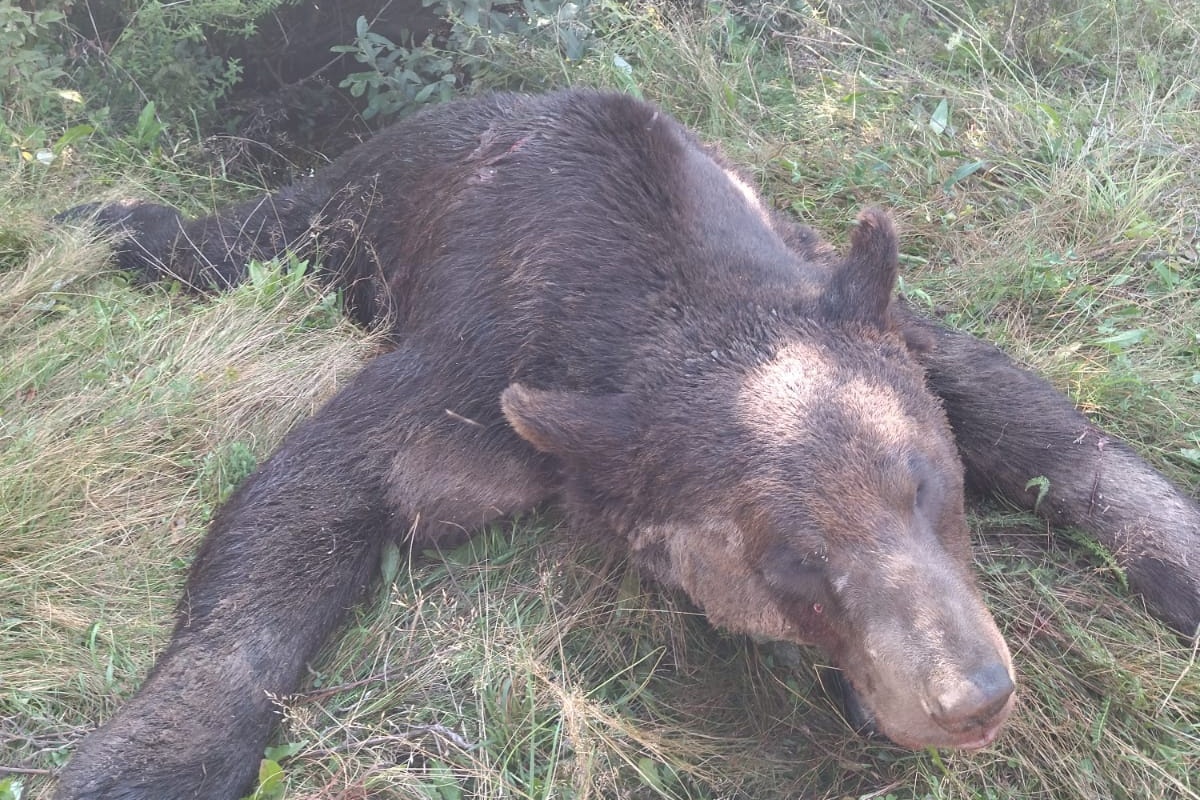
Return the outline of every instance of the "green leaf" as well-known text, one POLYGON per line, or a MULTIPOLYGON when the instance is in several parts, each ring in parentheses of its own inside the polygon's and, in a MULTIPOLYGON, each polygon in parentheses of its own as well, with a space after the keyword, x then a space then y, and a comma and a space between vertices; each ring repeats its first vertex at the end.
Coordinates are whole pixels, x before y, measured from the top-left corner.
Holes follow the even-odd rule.
POLYGON ((617 81, 623 91, 639 99, 642 97, 642 92, 633 75, 633 68, 631 64, 619 54, 612 55, 612 63, 616 70, 614 74, 617 81))
POLYGON ((947 100, 944 97, 939 103, 932 114, 929 123, 930 128, 938 135, 952 135, 952 131, 950 123, 950 114, 947 100))
POLYGON ((662 792, 664 787, 658 771, 658 766, 656 762, 647 757, 643 757, 638 762, 637 769, 642 779, 646 785, 657 791, 662 792))
POLYGON ((434 91, 439 87, 439 83, 432 83, 425 86, 415 95, 414 100, 415 103, 423 103, 427 102, 434 91))
POLYGON ((950 193, 954 185, 987 166, 989 162, 982 160, 978 160, 966 163, 957 168, 943 184, 942 188, 944 192, 950 193))
POLYGON ((284 788, 284 771, 276 760, 264 758, 260 763, 258 778, 258 785, 249 800, 277 800, 283 796, 284 788))
POLYGON ((1037 495, 1034 504, 1034 511, 1037 512, 1041 503, 1047 495, 1050 487, 1050 480, 1044 476, 1037 476, 1029 480, 1024 487, 1027 492, 1032 488, 1037 488, 1037 495))
POLYGON ((1117 349, 1122 349, 1128 346, 1139 343, 1146 337, 1147 329, 1136 328, 1119 332, 1109 336, 1097 340, 1097 344, 1104 345, 1111 345, 1117 349))
POLYGON ((61 153, 74 142, 87 137, 91 135, 95 130, 93 126, 85 124, 81 124, 72 127, 66 130, 55 142, 52 148, 55 153, 61 153))
POLYGON ((134 137, 138 146, 146 150, 155 150, 158 144, 158 140, 165 128, 163 124, 158 121, 155 102, 149 101, 140 113, 135 128, 134 137))
POLYGON ((283 761, 295 755, 304 749, 308 744, 303 741, 265 748, 264 753, 265 759, 275 762, 283 761))
POLYGON ((9 778, 4 780, 0 780, 0 800, 21 800, 24 786, 23 781, 19 778, 9 778))
POLYGON ((247 276, 252 286, 258 286, 262 284, 264 271, 261 262, 252 259, 247 265, 247 276))
POLYGON ((293 289, 300 287, 303 283, 309 268, 309 261, 300 259, 293 253, 287 253, 287 269, 286 273, 288 286, 293 289))
POLYGON ((385 584, 391 584, 396 578, 399 572, 401 558, 399 547, 394 543, 389 543, 384 546, 381 558, 381 564, 380 568, 382 578, 385 584))
POLYGON ((148 101, 140 113, 137 121, 136 128, 140 132, 147 129, 155 119, 156 109, 156 105, 154 101, 148 101))
POLYGON ((1200 448, 1184 448, 1179 450, 1179 454, 1186 460, 1194 464, 1200 465, 1200 448))

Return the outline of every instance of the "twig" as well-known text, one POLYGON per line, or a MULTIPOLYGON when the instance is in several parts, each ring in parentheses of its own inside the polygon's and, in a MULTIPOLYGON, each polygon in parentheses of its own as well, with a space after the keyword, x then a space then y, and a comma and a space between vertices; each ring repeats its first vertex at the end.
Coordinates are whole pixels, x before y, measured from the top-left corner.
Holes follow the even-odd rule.
POLYGON ((52 774, 53 770, 45 769, 27 768, 0 766, 0 775, 10 774, 48 776, 52 774))

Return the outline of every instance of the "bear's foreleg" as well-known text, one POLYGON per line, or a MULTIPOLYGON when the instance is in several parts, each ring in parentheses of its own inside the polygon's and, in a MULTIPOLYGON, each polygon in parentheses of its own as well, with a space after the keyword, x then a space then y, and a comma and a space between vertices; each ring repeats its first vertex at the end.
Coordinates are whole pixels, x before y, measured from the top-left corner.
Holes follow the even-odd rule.
POLYGON ((1143 595, 1157 615, 1186 636, 1195 637, 1200 626, 1200 507, 1143 460, 1123 441, 1098 429, 1047 381, 1020 367, 996 347, 963 333, 956 332, 904 311, 902 316, 905 329, 933 342, 918 358, 924 363, 932 390, 942 398, 966 469, 968 483, 980 491, 992 492, 1023 508, 1035 510, 1057 525, 1075 526, 1094 535, 1118 560, 1134 588, 1143 595))
POLYGON ((295 691, 308 660, 359 599, 375 573, 382 544, 411 535, 433 540, 535 504, 549 491, 544 475, 507 447, 512 435, 496 410, 497 427, 446 414, 453 406, 415 354, 403 348, 376 359, 313 417, 299 426, 218 513, 191 569, 172 639, 139 692, 106 723, 84 739, 62 773, 56 796, 62 800, 159 800, 185 798, 232 800, 247 792, 275 720, 272 698, 295 691))

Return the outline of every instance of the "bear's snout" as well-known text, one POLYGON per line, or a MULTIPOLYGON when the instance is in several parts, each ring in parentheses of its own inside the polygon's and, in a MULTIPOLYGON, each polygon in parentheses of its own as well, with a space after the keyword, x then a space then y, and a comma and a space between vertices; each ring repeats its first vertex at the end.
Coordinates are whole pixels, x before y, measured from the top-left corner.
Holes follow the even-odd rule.
POLYGON ((943 687, 933 700, 931 715, 938 725, 955 734, 988 728, 1007 708, 1014 694, 1015 685, 1005 664, 995 661, 943 687))

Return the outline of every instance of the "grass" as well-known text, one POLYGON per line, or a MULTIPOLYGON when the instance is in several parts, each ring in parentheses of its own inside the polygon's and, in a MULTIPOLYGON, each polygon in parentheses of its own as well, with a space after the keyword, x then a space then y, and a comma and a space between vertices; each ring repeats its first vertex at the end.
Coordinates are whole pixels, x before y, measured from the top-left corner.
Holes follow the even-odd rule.
MULTIPOLYGON (((1200 675, 1196 652, 1149 617, 1104 553, 1079 535, 1052 536, 1038 520, 988 508, 976 520, 980 580, 1018 664, 1021 702, 1001 740, 980 753, 912 752, 854 737, 816 686, 820 654, 754 644, 713 630, 683 601, 647 585, 583 531, 567 537, 550 515, 483 532, 459 551, 386 564, 380 588, 318 661, 300 695, 280 699, 286 720, 271 756, 282 772, 259 795, 292 798, 971 798, 1200 798, 1200 675)), ((1195 209, 1200 206, 1200 117, 1196 113, 1200 12, 1188 4, 1044 0, 1026 4, 900 3, 765 4, 745 12, 713 3, 685 16, 676 5, 593 3, 594 46, 580 62, 500 41, 509 57, 488 81, 534 88, 570 83, 611 86, 655 99, 746 164, 772 201, 838 239, 862 204, 888 205, 904 230, 905 292, 934 313, 990 339, 1049 376, 1101 424, 1129 438, 1156 466, 1195 492, 1200 479, 1200 277, 1195 209)), ((192 213, 246 191, 156 153, 102 151, 83 142, 48 169, 12 161, 0 184, 6 215, 0 223, 0 685, 0 797, 42 796, 75 741, 135 689, 162 643, 188 561, 215 506, 280 437, 371 355, 378 343, 339 319, 331 299, 277 271, 218 299, 194 300, 164 287, 138 288, 104 268, 105 246, 43 224, 53 211, 107 193, 132 192, 179 201, 192 213)))

